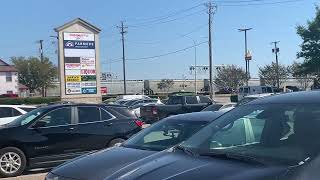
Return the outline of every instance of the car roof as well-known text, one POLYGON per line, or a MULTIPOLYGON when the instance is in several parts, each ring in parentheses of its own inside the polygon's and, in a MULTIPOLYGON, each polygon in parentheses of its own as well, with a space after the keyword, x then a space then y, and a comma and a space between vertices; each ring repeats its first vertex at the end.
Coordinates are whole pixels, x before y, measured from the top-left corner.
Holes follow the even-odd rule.
POLYGON ((22 105, 0 105, 0 107, 6 107, 19 108, 38 108, 36 106, 22 105))
POLYGON ((282 94, 273 96, 269 96, 264 98, 259 98, 246 104, 246 105, 255 104, 297 104, 295 103, 303 104, 320 103, 320 92, 312 91, 303 91, 299 92, 295 92, 282 94))
POLYGON ((168 120, 176 120, 193 121, 205 121, 210 122, 214 120, 224 114, 226 112, 214 111, 205 111, 201 112, 198 112, 183 114, 171 116, 166 118, 168 120))

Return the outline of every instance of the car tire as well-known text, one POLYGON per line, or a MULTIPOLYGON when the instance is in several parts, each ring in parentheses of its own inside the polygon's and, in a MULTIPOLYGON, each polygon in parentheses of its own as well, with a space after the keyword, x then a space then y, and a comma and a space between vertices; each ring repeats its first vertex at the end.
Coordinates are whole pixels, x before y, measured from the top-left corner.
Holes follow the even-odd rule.
POLYGON ((112 147, 116 145, 118 143, 122 143, 127 140, 121 138, 117 138, 112 140, 111 140, 108 145, 108 147, 112 147))
POLYGON ((7 148, 0 149, 0 176, 3 177, 13 177, 21 175, 24 171, 26 167, 26 159, 25 155, 20 149, 13 147, 5 147, 7 148))

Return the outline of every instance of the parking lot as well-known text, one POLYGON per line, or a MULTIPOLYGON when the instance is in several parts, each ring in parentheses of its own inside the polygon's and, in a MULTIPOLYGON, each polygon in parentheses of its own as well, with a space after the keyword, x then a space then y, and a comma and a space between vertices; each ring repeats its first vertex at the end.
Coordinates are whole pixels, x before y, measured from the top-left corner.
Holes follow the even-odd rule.
POLYGON ((24 173, 25 174, 18 177, 7 178, 3 178, 3 180, 44 180, 44 179, 46 175, 49 170, 50 169, 44 169, 46 170, 41 170, 31 171, 24 173))

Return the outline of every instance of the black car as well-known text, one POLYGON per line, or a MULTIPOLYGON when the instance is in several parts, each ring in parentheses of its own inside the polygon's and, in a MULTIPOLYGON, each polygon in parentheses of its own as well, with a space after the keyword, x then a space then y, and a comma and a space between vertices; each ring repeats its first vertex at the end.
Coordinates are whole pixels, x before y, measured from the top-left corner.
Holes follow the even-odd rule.
MULTIPOLYGON (((319 169, 317 160, 320 150, 320 143, 319 139, 320 135, 320 93, 315 91, 313 92, 301 92, 291 93, 268 97, 255 100, 240 106, 223 115, 202 129, 187 140, 175 147, 149 156, 120 168, 115 165, 111 166, 112 172, 105 174, 103 180, 124 179, 135 179, 144 180, 151 179, 155 180, 162 179, 178 180, 199 179, 203 180, 210 179, 236 180, 279 179, 319 179, 316 169, 319 169)), ((56 174, 72 178, 73 172, 60 171, 58 169, 48 176, 52 177, 56 174)))
POLYGON ((67 104, 63 105, 51 105, 46 107, 42 107, 32 111, 20 117, 7 125, 1 126, 0 131, 0 175, 4 177, 10 177, 20 175, 25 169, 51 167, 61 163, 67 160, 88 152, 112 146, 117 143, 122 142, 134 134, 141 130, 142 123, 136 119, 128 109, 120 106, 114 106, 87 104, 67 104))
POLYGON ((102 179, 113 173, 113 172, 150 155, 174 146, 188 138, 198 131, 198 130, 224 113, 218 112, 202 112, 200 113, 186 114, 168 117, 154 124, 135 135, 118 147, 111 148, 87 155, 67 163, 52 171, 46 179, 53 179, 59 177, 71 178, 75 180, 80 179, 102 179))

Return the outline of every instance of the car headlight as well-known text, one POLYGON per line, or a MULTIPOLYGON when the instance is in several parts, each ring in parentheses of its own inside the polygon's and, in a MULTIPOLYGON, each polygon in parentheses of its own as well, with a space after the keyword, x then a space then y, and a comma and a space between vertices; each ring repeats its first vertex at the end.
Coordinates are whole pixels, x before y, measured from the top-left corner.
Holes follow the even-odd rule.
POLYGON ((74 180, 74 179, 62 177, 54 174, 50 172, 51 173, 48 173, 45 179, 46 180, 74 180))

